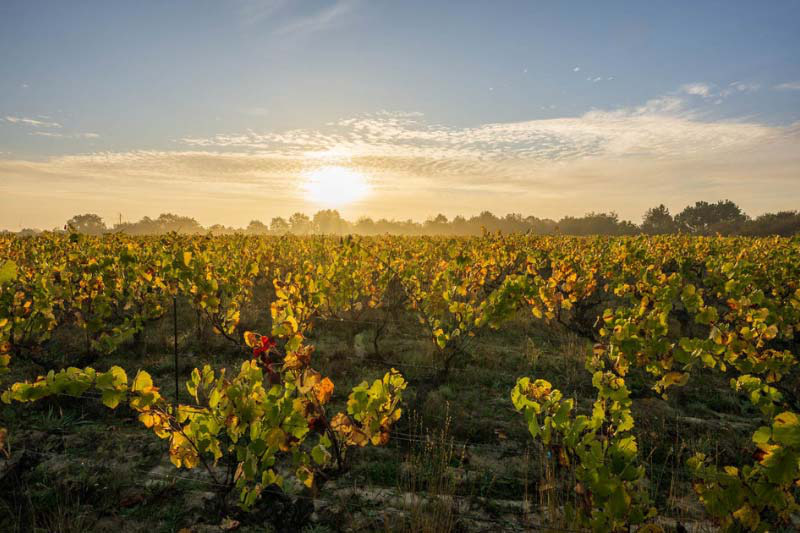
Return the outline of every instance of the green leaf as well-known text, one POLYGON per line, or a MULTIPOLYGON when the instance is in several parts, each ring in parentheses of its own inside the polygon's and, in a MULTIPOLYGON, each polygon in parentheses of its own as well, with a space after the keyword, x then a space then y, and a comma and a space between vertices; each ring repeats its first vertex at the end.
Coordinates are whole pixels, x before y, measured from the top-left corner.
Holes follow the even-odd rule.
POLYGON ((762 426, 753 434, 752 441, 757 444, 763 444, 768 442, 770 438, 772 433, 769 427, 765 426, 762 426))
POLYGON ((330 456, 329 452, 322 446, 318 445, 311 449, 311 455, 314 461, 319 465, 325 464, 330 456))
POLYGON ((287 353, 295 352, 301 346, 303 338, 301 334, 295 334, 288 340, 285 346, 285 349, 287 353))
POLYGON ((767 478, 773 483, 783 485, 787 485, 793 482, 798 474, 798 454, 787 448, 780 448, 767 454, 762 463, 766 468, 767 478))
POLYGON ((800 447, 800 418, 794 413, 788 411, 779 414, 775 417, 773 425, 773 432, 772 436, 775 442, 788 446, 796 447, 800 447))
POLYGON ((262 473, 262 484, 265 486, 273 485, 282 486, 283 481, 282 477, 276 474, 273 469, 268 469, 262 473))
POLYGON ((556 413, 553 418, 554 421, 557 426, 562 426, 568 419, 573 406, 572 398, 564 401, 560 404, 556 413))
POLYGON ((105 390, 102 393, 102 403, 111 409, 115 409, 119 404, 125 393, 121 391, 105 390))
POLYGON ((702 310, 696 317, 696 322, 707 325, 718 320, 718 315, 717 311, 714 307, 710 306, 705 306, 702 310))
POLYGON ((9 260, 4 262, 0 268, 0 284, 16 280, 17 276, 17 267, 15 262, 9 260))
POLYGON ((437 346, 441 349, 444 349, 447 343, 447 340, 444 335, 438 335, 440 336, 436 336, 436 342, 437 346))

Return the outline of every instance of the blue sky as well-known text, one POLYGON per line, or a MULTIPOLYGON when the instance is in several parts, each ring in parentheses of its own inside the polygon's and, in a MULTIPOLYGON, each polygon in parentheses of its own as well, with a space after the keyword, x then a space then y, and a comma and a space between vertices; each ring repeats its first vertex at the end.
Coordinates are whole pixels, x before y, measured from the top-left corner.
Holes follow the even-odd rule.
POLYGON ((663 202, 676 211, 693 200, 729 197, 752 213, 800 207, 800 31, 800 2, 481 2, 295 1, 48 2, 5 0, 0 6, 0 154, 0 227, 55 226, 76 212, 91 210, 109 218, 136 218, 171 209, 208 223, 246 224, 248 220, 317 209, 304 184, 316 165, 353 169, 370 185, 370 194, 337 207, 345 214, 418 218, 487 210, 552 216, 608 209, 637 220, 648 206, 663 202))

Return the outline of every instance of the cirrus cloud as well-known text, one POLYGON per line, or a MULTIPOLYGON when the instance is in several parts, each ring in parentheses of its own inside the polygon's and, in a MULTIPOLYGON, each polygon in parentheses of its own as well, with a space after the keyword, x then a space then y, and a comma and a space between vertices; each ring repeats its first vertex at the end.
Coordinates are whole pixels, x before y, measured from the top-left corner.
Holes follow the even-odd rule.
POLYGON ((25 117, 11 116, 5 116, 3 121, 13 124, 27 125, 27 126, 47 128, 62 128, 61 124, 56 122, 34 119, 25 117))

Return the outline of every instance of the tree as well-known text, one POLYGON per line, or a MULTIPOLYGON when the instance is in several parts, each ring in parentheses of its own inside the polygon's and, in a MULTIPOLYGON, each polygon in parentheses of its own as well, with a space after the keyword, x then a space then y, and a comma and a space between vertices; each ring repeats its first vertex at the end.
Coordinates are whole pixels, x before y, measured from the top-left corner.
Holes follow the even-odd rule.
POLYGON ((501 220, 500 224, 501 228, 504 233, 512 233, 516 232, 521 233, 525 232, 528 228, 526 221, 520 213, 509 213, 501 220))
POLYGON ((350 224, 342 218, 338 210, 320 210, 314 215, 313 222, 313 227, 314 231, 323 234, 335 234, 340 235, 348 232, 350 224))
POLYGON ((500 229, 500 221, 494 214, 489 211, 483 211, 477 216, 469 219, 469 223, 472 227, 473 233, 480 234, 484 229, 489 232, 494 232, 500 229))
POLYGON ((354 232, 361 235, 373 235, 377 233, 375 222, 371 218, 367 217, 360 217, 354 226, 354 232))
POLYGON ((302 213, 297 212, 290 216, 289 221, 288 221, 291 233, 298 235, 304 235, 312 232, 312 223, 310 218, 306 215, 302 213))
POLYGON ((73 231, 80 233, 91 235, 99 235, 104 233, 107 229, 105 224, 100 216, 95 214, 85 214, 74 216, 67 221, 67 226, 73 231))
POLYGON ((18 238, 19 237, 30 237, 35 236, 40 234, 42 232, 38 229, 29 228, 25 228, 21 230, 17 233, 18 238))
POLYGON ((696 202, 694 206, 688 206, 675 217, 675 221, 681 231, 697 235, 712 235, 717 233, 728 234, 738 233, 748 218, 737 205, 729 200, 721 200, 713 204, 703 201, 696 202))
POLYGON ((675 232, 677 228, 674 220, 668 209, 662 203, 659 206, 648 209, 643 218, 641 229, 642 232, 650 235, 659 234, 666 234, 675 232))
POLYGON ((443 234, 450 233, 450 229, 447 217, 442 214, 438 214, 436 217, 426 220, 422 227, 425 234, 443 234))
POLYGON ((534 216, 529 216, 525 218, 525 222, 529 230, 534 234, 550 234, 554 233, 557 223, 551 219, 540 219, 534 216))
POLYGON ((567 216, 561 219, 558 223, 557 227, 560 233, 567 235, 627 235, 636 233, 638 229, 634 224, 629 221, 620 221, 618 216, 615 212, 605 213, 597 213, 591 212, 580 218, 567 216))
POLYGON ((205 232, 203 227, 193 218, 170 213, 163 213, 154 221, 158 228, 157 233, 167 233, 173 231, 188 234, 196 234, 205 232))
POLYGON ((216 236, 221 235, 233 235, 238 233, 236 229, 232 227, 228 227, 221 224, 215 224, 208 228, 207 231, 209 233, 216 236))
POLYGON ((245 231, 248 235, 261 235, 269 233, 269 227, 262 222, 258 220, 251 220, 245 231))
POLYGON ((452 233, 456 235, 465 235, 469 233, 469 223, 464 216, 458 215, 451 221, 450 225, 452 229, 452 233))
POLYGON ((771 235, 792 236, 800 233, 800 212, 796 211, 783 211, 775 213, 766 213, 747 223, 743 232, 745 235, 764 236, 771 235))
POLYGON ((284 234, 288 232, 290 228, 289 223, 282 217, 273 217, 270 223, 270 232, 274 234, 280 235, 284 234))

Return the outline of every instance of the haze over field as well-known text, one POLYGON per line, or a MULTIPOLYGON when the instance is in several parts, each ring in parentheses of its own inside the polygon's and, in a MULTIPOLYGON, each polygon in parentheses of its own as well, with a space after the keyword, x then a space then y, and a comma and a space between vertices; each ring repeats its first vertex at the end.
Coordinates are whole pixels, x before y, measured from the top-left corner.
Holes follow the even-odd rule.
POLYGON ((800 2, 715 2, 627 3, 563 2, 450 3, 337 0, 300 2, 251 0, 153 3, 7 1, 0 5, 0 228, 57 227, 75 213, 93 212, 112 222, 173 211, 207 224, 247 225, 248 221, 334 208, 353 221, 360 216, 423 220, 434 215, 519 212, 552 219, 607 209, 638 222, 646 209, 662 203, 675 212, 699 199, 729 198, 751 215, 800 207, 800 2))

